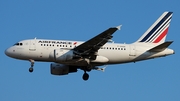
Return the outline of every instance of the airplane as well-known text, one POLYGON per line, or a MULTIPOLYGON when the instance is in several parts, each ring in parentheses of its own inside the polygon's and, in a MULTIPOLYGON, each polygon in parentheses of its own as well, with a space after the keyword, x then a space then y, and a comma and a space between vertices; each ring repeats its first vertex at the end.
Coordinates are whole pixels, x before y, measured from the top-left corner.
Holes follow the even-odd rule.
POLYGON ((30 39, 19 41, 9 48, 5 50, 5 54, 10 57, 17 59, 30 61, 30 65, 29 72, 33 72, 33 69, 35 61, 48 62, 52 62, 50 65, 50 71, 52 75, 68 75, 66 74, 77 72, 79 69, 85 71, 82 77, 85 81, 89 79, 89 75, 87 72, 94 70, 104 71, 105 68, 98 68, 101 66, 126 63, 141 61, 151 59, 162 57, 176 53, 173 49, 169 49, 168 46, 174 42, 172 41, 165 41, 168 31, 173 12, 164 12, 138 40, 130 44, 126 44, 116 43, 112 42, 113 34, 115 32, 121 28, 121 25, 116 27, 112 27, 104 31, 96 36, 85 42, 81 41, 58 40, 40 39, 30 39))

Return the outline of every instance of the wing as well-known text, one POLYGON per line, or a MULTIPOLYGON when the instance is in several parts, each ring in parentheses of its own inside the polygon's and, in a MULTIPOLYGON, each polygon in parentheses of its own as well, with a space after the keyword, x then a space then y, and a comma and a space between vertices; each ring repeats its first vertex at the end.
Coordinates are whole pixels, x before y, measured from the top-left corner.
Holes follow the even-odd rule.
POLYGON ((97 55, 98 50, 105 44, 113 37, 112 35, 115 31, 120 30, 121 25, 117 27, 113 27, 106 30, 93 38, 85 42, 78 46, 73 49, 75 54, 80 55, 80 56, 93 59, 94 56, 94 59, 97 55))

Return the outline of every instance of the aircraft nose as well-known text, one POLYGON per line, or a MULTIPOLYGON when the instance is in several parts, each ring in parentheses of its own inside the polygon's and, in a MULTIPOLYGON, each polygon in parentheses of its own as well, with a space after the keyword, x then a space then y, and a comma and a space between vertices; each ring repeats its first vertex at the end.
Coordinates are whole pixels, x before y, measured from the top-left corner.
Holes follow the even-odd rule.
POLYGON ((14 54, 12 54, 13 52, 13 51, 11 47, 5 50, 5 54, 10 57, 14 54))
POLYGON ((5 53, 8 57, 10 54, 10 49, 9 48, 5 50, 5 53))

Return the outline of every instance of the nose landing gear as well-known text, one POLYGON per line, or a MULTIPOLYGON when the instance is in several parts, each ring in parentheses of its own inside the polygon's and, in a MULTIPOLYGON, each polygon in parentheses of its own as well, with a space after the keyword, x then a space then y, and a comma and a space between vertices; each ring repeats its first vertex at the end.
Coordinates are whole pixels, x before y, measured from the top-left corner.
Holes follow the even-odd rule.
POLYGON ((33 68, 31 66, 29 69, 30 74, 31 73, 33 72, 33 68))
POLYGON ((32 73, 33 72, 34 60, 30 59, 29 61, 31 62, 31 67, 29 68, 29 72, 32 73))

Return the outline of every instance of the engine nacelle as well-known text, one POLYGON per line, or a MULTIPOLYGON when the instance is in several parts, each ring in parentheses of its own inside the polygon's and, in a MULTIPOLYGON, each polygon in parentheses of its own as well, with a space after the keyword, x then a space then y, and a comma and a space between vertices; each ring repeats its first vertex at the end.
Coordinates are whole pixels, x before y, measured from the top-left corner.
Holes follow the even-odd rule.
POLYGON ((65 61, 72 60, 74 55, 74 54, 72 50, 60 49, 55 49, 54 51, 50 53, 50 58, 52 58, 56 60, 57 61, 65 61))
POLYGON ((77 68, 72 66, 69 66, 61 64, 55 63, 51 63, 50 67, 51 71, 51 74, 56 75, 67 75, 69 73, 77 72, 77 68))

